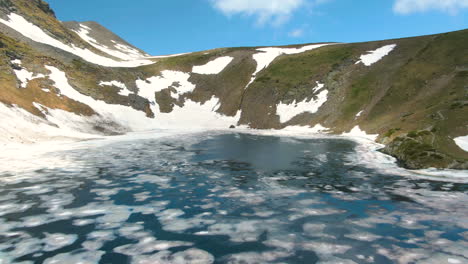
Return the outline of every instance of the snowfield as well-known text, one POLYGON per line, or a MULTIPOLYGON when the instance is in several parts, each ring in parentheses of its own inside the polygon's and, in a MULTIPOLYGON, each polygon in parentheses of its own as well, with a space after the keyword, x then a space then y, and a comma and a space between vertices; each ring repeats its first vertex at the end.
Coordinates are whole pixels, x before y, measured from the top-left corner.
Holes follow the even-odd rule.
POLYGON ((41 28, 29 22, 21 16, 14 13, 8 14, 8 20, 0 19, 0 23, 2 23, 18 32, 24 36, 34 41, 52 46, 80 57, 87 61, 98 65, 110 67, 137 67, 154 63, 152 60, 142 59, 127 61, 117 61, 97 54, 87 49, 80 48, 73 45, 71 46, 65 44, 45 33, 41 28))
POLYGON ((210 75, 211 74, 218 74, 224 70, 232 61, 235 58, 226 56, 227 57, 221 57, 207 63, 208 64, 198 66, 194 66, 192 70, 193 73, 210 75))
POLYGON ((388 55, 397 45, 395 44, 391 44, 393 45, 387 45, 380 48, 372 51, 368 51, 367 54, 361 56, 359 61, 355 63, 357 64, 362 63, 366 66, 370 66, 375 63, 379 61, 384 57, 388 55))

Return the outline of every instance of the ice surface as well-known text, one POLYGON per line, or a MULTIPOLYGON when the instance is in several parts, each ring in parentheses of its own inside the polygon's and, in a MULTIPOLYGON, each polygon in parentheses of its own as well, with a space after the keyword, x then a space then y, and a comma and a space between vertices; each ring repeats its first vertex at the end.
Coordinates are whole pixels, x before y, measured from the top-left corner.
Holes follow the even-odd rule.
POLYGON ((129 257, 132 263, 213 263, 215 256, 222 255, 220 261, 236 263, 291 263, 304 253, 307 258, 315 253, 321 263, 358 263, 375 261, 383 257, 401 263, 436 260, 440 263, 458 260, 465 263, 468 255, 465 214, 467 207, 466 185, 454 182, 426 181, 406 171, 411 177, 401 177, 397 164, 381 160, 375 144, 367 140, 350 142, 342 137, 300 133, 293 137, 284 137, 286 131, 250 131, 250 135, 240 135, 239 131, 183 132, 177 130, 172 132, 135 133, 123 136, 56 146, 49 144, 48 149, 33 156, 27 152, 1 160, 1 164, 14 164, 15 159, 23 162, 31 160, 30 169, 11 171, 5 166, 0 167, 0 186, 9 194, 0 196, 0 210, 7 213, 0 217, 0 234, 7 237, 8 243, 0 243, 0 253, 7 263, 19 257, 43 254, 47 251, 54 255, 46 259, 47 263, 61 263, 65 261, 97 263, 105 253, 120 253, 129 257), (303 151, 301 170, 282 170, 269 173, 212 155, 213 140, 230 135, 268 141, 264 144, 312 145, 303 151), (322 153, 319 142, 333 140, 349 146, 345 152, 322 153), (51 157, 63 166, 46 166, 51 157), (377 165, 392 171, 383 173, 369 165, 377 165), (68 252, 59 252, 66 246, 68 252), (315 157, 318 153, 326 156, 315 157))

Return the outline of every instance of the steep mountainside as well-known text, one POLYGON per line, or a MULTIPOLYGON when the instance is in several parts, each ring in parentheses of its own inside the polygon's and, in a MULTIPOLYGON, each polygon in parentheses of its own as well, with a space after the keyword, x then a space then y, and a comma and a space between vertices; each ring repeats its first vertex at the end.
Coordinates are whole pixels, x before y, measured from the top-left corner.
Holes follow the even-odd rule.
POLYGON ((257 129, 282 129, 286 127, 310 127, 310 132, 347 133, 364 133, 376 135, 376 140, 386 145, 383 151, 398 158, 408 168, 430 167, 468 169, 468 48, 468 30, 413 38, 349 44, 330 43, 277 47, 227 48, 180 55, 153 57, 128 43, 95 22, 59 22, 46 3, 41 0, 0 0, 0 130, 2 134, 0 141, 30 142, 59 137, 92 137, 97 134, 114 134, 159 128, 178 127, 226 128, 232 126, 246 126, 257 129))

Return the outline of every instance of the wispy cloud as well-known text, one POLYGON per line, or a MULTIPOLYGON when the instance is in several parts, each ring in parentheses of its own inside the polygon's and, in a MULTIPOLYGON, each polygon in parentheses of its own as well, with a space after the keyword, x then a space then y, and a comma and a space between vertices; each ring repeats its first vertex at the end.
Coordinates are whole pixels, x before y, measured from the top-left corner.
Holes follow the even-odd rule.
POLYGON ((304 30, 302 29, 293 29, 295 30, 290 31, 288 35, 291 37, 296 38, 302 37, 304 34, 304 30))
POLYGON ((432 10, 438 10, 449 13, 453 14, 457 13, 461 9, 468 8, 468 0, 396 0, 394 7, 394 11, 399 14, 408 14, 420 12, 424 12, 432 10))
POLYGON ((306 3, 306 0, 210 0, 213 6, 227 16, 242 15, 252 16, 256 17, 257 22, 260 26, 269 23, 275 24, 277 25, 282 24, 289 20, 290 16, 297 10, 306 3))

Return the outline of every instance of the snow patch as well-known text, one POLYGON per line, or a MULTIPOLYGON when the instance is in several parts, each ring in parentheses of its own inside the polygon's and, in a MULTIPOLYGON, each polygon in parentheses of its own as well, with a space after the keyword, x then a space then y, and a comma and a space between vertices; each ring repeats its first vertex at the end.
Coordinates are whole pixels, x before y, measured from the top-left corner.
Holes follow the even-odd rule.
POLYGON ((55 47, 80 57, 89 62, 100 65, 110 67, 136 67, 144 65, 153 64, 154 62, 150 60, 117 61, 97 54, 87 49, 83 49, 75 46, 72 44, 71 46, 67 45, 45 33, 42 29, 26 20, 26 19, 19 15, 11 12, 8 16, 8 20, 0 19, 0 23, 2 23, 34 41, 55 47))
POLYGON ((357 64, 362 63, 366 66, 370 66, 375 63, 382 59, 382 58, 386 56, 398 45, 394 44, 391 44, 393 45, 387 45, 372 51, 368 51, 367 54, 361 56, 359 61, 355 63, 357 64))
POLYGON ((106 82, 102 81, 98 84, 101 86, 114 86, 120 88, 120 90, 118 94, 123 96, 127 96, 133 93, 132 91, 128 90, 128 89, 124 83, 117 81, 110 81, 106 82))
MULTIPOLYGON (((18 79, 21 83, 20 87, 22 88, 26 88, 29 81, 39 78, 43 78, 46 77, 42 74, 37 74, 30 72, 24 68, 20 69, 22 70, 18 70, 14 69, 14 72, 18 79)), ((12 63, 18 65, 16 66, 21 66, 21 61, 19 60, 13 60, 12 63)))
POLYGON ((192 70, 193 73, 202 74, 218 74, 224 70, 232 61, 235 58, 227 56, 225 57, 221 57, 207 63, 208 64, 198 66, 194 66, 192 70))
POLYGON ((468 152, 468 136, 464 136, 462 137, 458 137, 454 139, 454 140, 457 145, 458 146, 465 151, 468 152))
POLYGON ((181 95, 192 91, 197 87, 189 81, 190 74, 178 71, 165 70, 161 72, 161 76, 156 76, 149 78, 145 80, 137 80, 136 84, 139 89, 138 95, 147 99, 154 105, 156 104, 155 93, 170 87, 172 86, 177 92, 171 92, 171 96, 176 100, 181 95))
POLYGON ((320 44, 310 45, 299 48, 280 48, 276 47, 260 48, 256 50, 261 52, 253 55, 253 59, 255 60, 257 64, 256 71, 253 73, 252 78, 246 88, 255 80, 257 74, 261 71, 269 66, 278 56, 283 55, 288 55, 301 53, 329 45, 333 45, 330 43, 326 44, 320 44))
MULTIPOLYGON (((304 112, 308 112, 313 114, 317 112, 320 107, 327 101, 328 95, 328 90, 325 89, 315 96, 318 98, 314 99, 313 98, 309 101, 305 100, 301 102, 297 102, 295 101, 291 104, 285 104, 281 103, 277 105, 277 114, 279 115, 281 124, 290 120, 294 117, 304 112)), ((315 92, 323 88, 324 84, 317 82, 317 86, 312 91, 315 92)))

